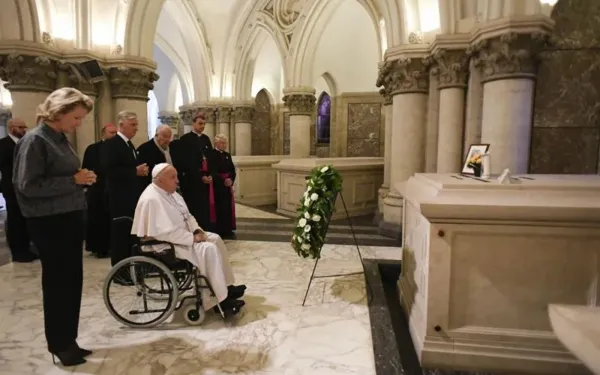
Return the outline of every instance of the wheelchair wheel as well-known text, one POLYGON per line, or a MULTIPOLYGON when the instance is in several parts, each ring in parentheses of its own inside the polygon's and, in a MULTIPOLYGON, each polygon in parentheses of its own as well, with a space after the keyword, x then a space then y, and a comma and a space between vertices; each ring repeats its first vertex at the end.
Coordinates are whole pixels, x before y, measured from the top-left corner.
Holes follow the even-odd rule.
POLYGON ((178 283, 170 269, 163 262, 144 256, 135 256, 123 260, 115 265, 109 272, 105 280, 103 291, 104 301, 108 310, 116 320, 130 327, 136 328, 145 327, 153 327, 162 323, 171 316, 176 307, 179 294, 178 283))
POLYGON ((194 326, 201 325, 204 321, 206 317, 206 311, 200 306, 199 310, 196 305, 195 301, 190 301, 190 303, 185 303, 181 308, 181 312, 183 319, 187 325, 194 326))

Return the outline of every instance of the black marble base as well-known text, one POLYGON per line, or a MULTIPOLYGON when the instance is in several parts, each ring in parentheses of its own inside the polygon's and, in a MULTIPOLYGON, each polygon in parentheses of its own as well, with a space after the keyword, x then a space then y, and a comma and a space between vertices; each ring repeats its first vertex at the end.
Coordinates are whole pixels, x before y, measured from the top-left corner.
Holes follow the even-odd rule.
POLYGON ((376 260, 366 259, 364 262, 369 304, 369 311, 376 371, 376 375, 495 375, 487 372, 471 372, 434 369, 423 369, 420 364, 411 338, 406 315, 400 305, 398 297, 397 284, 401 269, 401 265, 399 261, 376 260))
POLYGON ((379 230, 379 234, 386 237, 391 238, 396 240, 399 246, 401 246, 402 236, 402 229, 401 225, 398 225, 393 223, 387 222, 382 219, 378 224, 379 230))

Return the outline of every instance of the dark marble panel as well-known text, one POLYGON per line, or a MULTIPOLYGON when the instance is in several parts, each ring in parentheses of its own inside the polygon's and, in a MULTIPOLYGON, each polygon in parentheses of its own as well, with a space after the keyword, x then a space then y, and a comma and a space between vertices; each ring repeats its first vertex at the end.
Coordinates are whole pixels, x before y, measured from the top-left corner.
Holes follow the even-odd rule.
POLYGON ((380 134, 380 127, 382 119, 381 107, 381 103, 350 103, 348 106, 348 122, 347 139, 363 139, 374 138, 378 139, 380 134))
POLYGON ((600 1, 586 0, 559 0, 553 9, 552 17, 555 22, 555 26, 553 32, 557 48, 587 48, 600 46, 600 1))
POLYGON ((546 51, 541 54, 542 60, 539 70, 534 103, 534 127, 579 127, 598 126, 600 114, 600 51, 594 50, 579 50, 575 51, 546 51))
POLYGON ((350 137, 347 141, 347 157, 380 157, 380 144, 378 138, 366 139, 350 139, 350 137))
POLYGON ((285 155, 289 155, 290 153, 290 117, 289 112, 285 112, 287 113, 284 113, 284 147, 283 154, 285 155))
POLYGON ((531 169, 531 173, 588 174, 592 174, 597 173, 598 161, 598 154, 600 139, 600 127, 574 128, 575 127, 548 128, 538 127, 533 129, 532 136, 531 169))
POLYGON ((269 97, 264 91, 260 91, 256 96, 255 115, 252 130, 252 155, 269 155, 271 151, 271 106, 269 97))

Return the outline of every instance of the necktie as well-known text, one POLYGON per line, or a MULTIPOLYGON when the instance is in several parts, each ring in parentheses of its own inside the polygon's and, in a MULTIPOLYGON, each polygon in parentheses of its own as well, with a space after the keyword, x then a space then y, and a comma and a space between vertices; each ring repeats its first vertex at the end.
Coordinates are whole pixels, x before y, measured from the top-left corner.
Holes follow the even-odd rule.
POLYGON ((132 150, 134 158, 137 158, 137 153, 135 147, 131 141, 127 141, 127 143, 130 149, 132 150))

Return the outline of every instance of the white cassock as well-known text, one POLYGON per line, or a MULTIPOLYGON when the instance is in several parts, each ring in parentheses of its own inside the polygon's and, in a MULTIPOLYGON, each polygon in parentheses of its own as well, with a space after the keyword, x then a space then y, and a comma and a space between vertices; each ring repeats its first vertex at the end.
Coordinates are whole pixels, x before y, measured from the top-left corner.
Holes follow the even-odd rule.
MULTIPOLYGON (((228 295, 228 286, 234 284, 234 278, 225 244, 218 234, 207 232, 207 242, 194 242, 194 231, 201 229, 196 220, 190 213, 182 197, 177 192, 170 194, 152 183, 144 190, 137 204, 131 233, 141 238, 151 238, 173 244, 177 258, 187 260, 197 267, 200 273, 209 279, 219 303, 223 301, 228 295)), ((202 293, 204 309, 208 310, 216 305, 215 297, 211 297, 209 289, 203 289, 202 293)), ((158 245, 154 250, 149 246, 142 251, 163 250, 158 245)))

